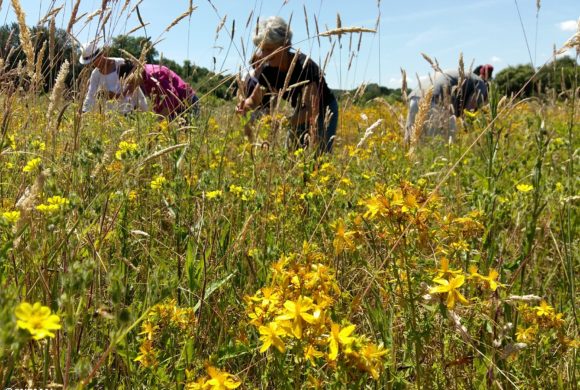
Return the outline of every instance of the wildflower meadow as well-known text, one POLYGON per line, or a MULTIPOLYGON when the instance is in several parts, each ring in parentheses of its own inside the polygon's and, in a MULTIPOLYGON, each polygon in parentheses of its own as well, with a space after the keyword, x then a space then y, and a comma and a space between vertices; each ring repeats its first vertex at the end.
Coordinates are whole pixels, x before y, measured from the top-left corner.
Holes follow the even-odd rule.
MULTIPOLYGON (((108 111, 81 113, 82 100, 58 83, 46 93, 34 88, 35 67, 23 65, 0 95, 0 384, 2 388, 343 389, 455 388, 460 389, 568 389, 580 384, 578 316, 578 161, 580 109, 578 84, 559 95, 522 99, 502 94, 491 82, 490 104, 458 121, 457 140, 414 137, 410 146, 403 143, 406 109, 403 99, 361 101, 354 90, 339 98, 340 120, 333 152, 321 155, 313 148, 285 148, 286 106, 255 121, 251 142, 244 131, 249 118, 235 114, 235 101, 203 96, 200 115, 170 121, 147 111, 124 115, 108 111)), ((61 67, 61 81, 69 76, 68 64, 61 67)))

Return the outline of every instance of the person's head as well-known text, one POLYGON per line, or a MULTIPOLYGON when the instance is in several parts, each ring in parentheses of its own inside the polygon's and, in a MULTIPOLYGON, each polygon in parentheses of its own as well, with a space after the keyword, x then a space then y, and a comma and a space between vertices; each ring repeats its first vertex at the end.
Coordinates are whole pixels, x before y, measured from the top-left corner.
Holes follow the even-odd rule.
POLYGON ((253 38, 254 45, 259 48, 264 58, 267 59, 270 64, 275 67, 279 66, 284 54, 288 51, 292 44, 292 31, 284 19, 277 16, 272 16, 265 20, 260 21, 255 35, 253 38))
POLYGON ((79 62, 83 65, 87 65, 92 64, 97 67, 102 62, 105 57, 105 47, 100 43, 100 39, 98 38, 82 46, 79 62))
POLYGON ((494 68, 493 66, 489 64, 484 64, 486 65, 480 65, 475 68, 474 73, 479 76, 485 81, 487 81, 491 79, 494 68))

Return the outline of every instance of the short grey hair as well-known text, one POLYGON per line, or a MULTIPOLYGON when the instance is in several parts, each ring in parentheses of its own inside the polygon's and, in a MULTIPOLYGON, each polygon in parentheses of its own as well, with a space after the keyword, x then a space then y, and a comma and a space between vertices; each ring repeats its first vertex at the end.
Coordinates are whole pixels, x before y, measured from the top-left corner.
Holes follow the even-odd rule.
POLYGON ((292 43, 292 31, 284 19, 278 16, 272 16, 267 19, 260 21, 255 35, 253 38, 253 42, 255 46, 260 46, 264 44, 282 46, 290 46, 292 43))

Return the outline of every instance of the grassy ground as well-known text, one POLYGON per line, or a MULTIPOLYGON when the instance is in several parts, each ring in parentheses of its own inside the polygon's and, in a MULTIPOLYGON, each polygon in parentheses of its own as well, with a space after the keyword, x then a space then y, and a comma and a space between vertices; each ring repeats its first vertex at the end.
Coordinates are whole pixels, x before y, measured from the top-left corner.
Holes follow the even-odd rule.
POLYGON ((573 168, 578 159, 579 103, 532 100, 518 103, 492 100, 491 107, 460 124, 459 140, 451 145, 439 139, 421 141, 411 154, 401 143, 405 106, 377 101, 361 107, 344 102, 335 153, 318 159, 308 150, 286 151, 281 116, 262 118, 257 131, 263 143, 249 145, 243 134, 243 124, 229 103, 205 108, 201 117, 190 126, 164 122, 147 113, 126 117, 96 114, 78 115, 76 104, 47 111, 48 102, 32 95, 2 95, 2 131, 0 169, 0 382, 4 387, 193 388, 572 388, 578 384, 577 356, 579 343, 576 286, 578 270, 578 177, 573 168), (380 125, 357 147, 367 128, 380 119, 380 125), (50 311, 26 306, 23 302, 45 305, 50 311))

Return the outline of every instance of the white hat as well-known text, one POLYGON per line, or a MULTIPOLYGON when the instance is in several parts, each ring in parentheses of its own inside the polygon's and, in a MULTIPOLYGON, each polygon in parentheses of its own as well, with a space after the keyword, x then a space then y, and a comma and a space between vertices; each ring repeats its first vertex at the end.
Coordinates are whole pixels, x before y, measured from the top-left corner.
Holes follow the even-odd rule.
POLYGON ((79 58, 79 62, 84 65, 90 64, 101 54, 103 50, 103 46, 99 43, 99 39, 98 39, 84 45, 81 52, 81 57, 79 58))

